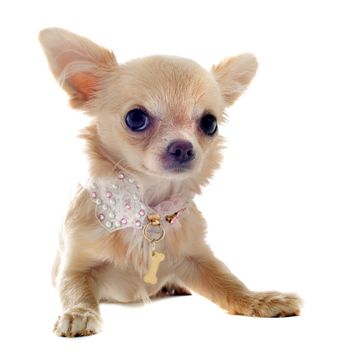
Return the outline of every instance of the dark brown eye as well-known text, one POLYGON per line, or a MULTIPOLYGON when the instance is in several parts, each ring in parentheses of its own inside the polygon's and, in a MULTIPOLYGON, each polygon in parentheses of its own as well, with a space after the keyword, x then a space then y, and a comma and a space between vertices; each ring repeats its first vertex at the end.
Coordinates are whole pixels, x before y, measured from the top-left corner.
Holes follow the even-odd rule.
POLYGON ((217 125, 217 121, 216 117, 210 114, 207 114, 202 117, 200 121, 200 127, 201 129, 205 134, 209 136, 213 136, 216 132, 218 127, 217 125))
POLYGON ((126 124, 129 129, 135 132, 140 132, 144 131, 148 127, 150 123, 150 119, 148 115, 143 111, 140 109, 134 109, 130 111, 126 114, 125 120, 126 124))

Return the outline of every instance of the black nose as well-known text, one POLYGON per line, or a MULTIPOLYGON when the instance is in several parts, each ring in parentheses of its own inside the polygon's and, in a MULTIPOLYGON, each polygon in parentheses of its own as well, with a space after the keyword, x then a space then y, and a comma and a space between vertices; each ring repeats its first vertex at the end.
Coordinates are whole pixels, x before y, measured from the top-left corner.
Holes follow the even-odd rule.
POLYGON ((172 160, 177 162, 181 164, 188 162, 195 158, 195 154, 192 143, 188 141, 182 140, 176 140, 169 144, 167 151, 168 154, 172 160))

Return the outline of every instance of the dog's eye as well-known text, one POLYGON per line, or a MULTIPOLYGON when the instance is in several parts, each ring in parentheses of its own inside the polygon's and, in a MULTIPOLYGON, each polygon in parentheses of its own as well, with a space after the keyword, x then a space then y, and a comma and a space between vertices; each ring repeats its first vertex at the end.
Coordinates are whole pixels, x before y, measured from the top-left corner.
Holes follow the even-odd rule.
POLYGON ((209 136, 213 136, 216 132, 218 127, 217 126, 217 122, 216 117, 210 114, 206 114, 208 115, 204 115, 200 120, 200 127, 203 132, 207 135, 209 136))
POLYGON ((150 119, 148 115, 143 111, 139 109, 134 109, 130 111, 126 114, 125 120, 126 124, 129 129, 135 132, 139 132, 143 131, 148 127, 150 123, 150 119))

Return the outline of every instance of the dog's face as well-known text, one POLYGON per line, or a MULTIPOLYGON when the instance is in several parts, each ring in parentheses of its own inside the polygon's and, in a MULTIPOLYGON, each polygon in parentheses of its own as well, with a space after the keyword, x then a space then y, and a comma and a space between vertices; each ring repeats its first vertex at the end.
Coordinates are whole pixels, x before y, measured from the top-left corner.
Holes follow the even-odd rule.
POLYGON ((115 73, 112 83, 108 85, 104 93, 108 96, 105 111, 100 119, 99 124, 105 131, 100 133, 105 146, 115 159, 124 159, 129 167, 152 176, 182 179, 200 173, 204 167, 208 167, 206 160, 212 149, 216 148, 218 136, 218 124, 222 121, 223 103, 219 88, 213 76, 195 63, 189 60, 178 58, 156 56, 133 61, 119 67, 115 73))
POLYGON ((61 29, 47 29, 42 32, 40 38, 54 74, 71 96, 71 106, 82 108, 95 118, 99 140, 95 140, 114 162, 123 167, 158 178, 167 178, 175 181, 190 178, 209 177, 218 164, 221 139, 219 135, 219 128, 223 120, 224 109, 235 101, 248 85, 255 73, 257 65, 254 55, 246 54, 224 60, 209 72, 191 60, 175 57, 155 56, 134 60, 124 64, 117 64, 113 54, 88 40, 61 29))

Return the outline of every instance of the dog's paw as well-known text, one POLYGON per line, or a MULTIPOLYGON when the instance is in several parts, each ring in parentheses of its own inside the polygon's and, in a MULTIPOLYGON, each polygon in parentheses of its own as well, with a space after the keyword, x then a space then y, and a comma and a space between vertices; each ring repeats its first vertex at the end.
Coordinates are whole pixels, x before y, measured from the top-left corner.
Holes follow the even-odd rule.
POLYGON ((253 292, 251 298, 250 312, 249 316, 264 317, 283 317, 296 316, 300 315, 300 311, 302 303, 301 299, 297 295, 277 292, 253 292))
POLYGON ((101 320, 99 314, 91 310, 87 310, 82 308, 75 308, 65 312, 60 316, 55 324, 54 328, 54 332, 59 336, 66 337, 72 337, 87 336, 92 335, 98 333, 101 328, 101 320))

